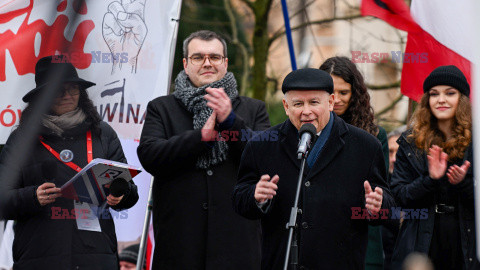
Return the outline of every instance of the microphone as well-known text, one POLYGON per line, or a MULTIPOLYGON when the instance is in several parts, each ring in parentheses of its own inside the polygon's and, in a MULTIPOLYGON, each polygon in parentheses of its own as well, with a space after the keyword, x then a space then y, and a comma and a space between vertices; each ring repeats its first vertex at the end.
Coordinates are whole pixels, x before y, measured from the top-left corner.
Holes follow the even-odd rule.
POLYGON ((312 139, 316 134, 316 129, 314 125, 310 123, 309 123, 302 125, 299 132, 300 138, 300 139, 297 151, 297 157, 298 159, 302 159, 306 154, 310 147, 312 139))
POLYGON ((121 178, 117 178, 115 179, 114 179, 110 186, 109 190, 111 195, 115 197, 119 197, 125 194, 129 189, 129 185, 127 181, 125 179, 121 178))

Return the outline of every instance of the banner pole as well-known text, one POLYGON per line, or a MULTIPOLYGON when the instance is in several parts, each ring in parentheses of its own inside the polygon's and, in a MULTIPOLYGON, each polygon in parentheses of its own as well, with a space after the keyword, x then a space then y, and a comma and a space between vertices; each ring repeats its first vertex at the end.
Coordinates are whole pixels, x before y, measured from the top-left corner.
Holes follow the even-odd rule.
POLYGON ((145 262, 146 247, 148 234, 150 225, 151 213, 153 206, 153 194, 152 190, 153 190, 154 177, 152 175, 151 179, 148 198, 147 204, 147 208, 145 216, 143 229, 138 255, 136 267, 136 270, 142 270, 145 262))

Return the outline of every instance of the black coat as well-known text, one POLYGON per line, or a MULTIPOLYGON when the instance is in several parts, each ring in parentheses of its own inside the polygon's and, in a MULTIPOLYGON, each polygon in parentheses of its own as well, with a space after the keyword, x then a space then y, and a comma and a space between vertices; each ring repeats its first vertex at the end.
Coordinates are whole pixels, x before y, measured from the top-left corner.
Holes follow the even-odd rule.
POLYGON ((153 269, 260 269, 260 226, 258 222, 248 220, 234 213, 231 204, 231 195, 235 184, 240 157, 246 142, 242 137, 242 130, 246 135, 247 129, 264 130, 270 126, 264 102, 244 97, 237 98, 232 104, 236 119, 231 130, 241 132, 236 141, 232 138, 228 139, 229 151, 227 161, 206 170, 196 168, 195 164, 199 155, 210 149, 206 143, 201 141, 201 130, 193 130, 193 115, 172 95, 156 98, 148 104, 145 122, 137 152, 143 167, 155 177, 153 192, 153 222, 155 238, 155 249, 153 261, 153 269))
MULTIPOLYGON (((57 198, 55 202, 42 207, 36 197, 36 189, 45 182, 45 164, 51 165, 56 164, 56 168, 48 176, 54 175, 54 182, 58 188, 75 175, 76 171, 64 164, 55 157, 41 144, 40 140, 36 140, 33 148, 29 154, 26 165, 21 168, 9 166, 8 170, 14 170, 18 180, 1 179, 2 187, 6 189, 2 201, 3 218, 16 220, 13 248, 14 269, 118 269, 117 248, 117 242, 113 220, 109 213, 103 214, 100 223, 102 232, 95 232, 78 230, 76 220, 72 218, 73 201, 65 198, 57 198), (52 216, 52 207, 61 208, 62 212, 57 212, 52 216), (66 219, 52 217, 62 215, 66 219)), ((70 149, 74 154, 73 162, 79 166, 83 167, 87 165, 86 132, 91 126, 85 122, 65 132, 61 138, 45 129, 42 133, 45 142, 58 152, 64 149, 70 149)), ((100 122, 100 133, 92 132, 92 138, 93 158, 102 158, 122 162, 126 162, 120 142, 114 130, 104 122, 100 122)), ((0 160, 1 172, 7 165, 7 161, 16 147, 13 143, 16 136, 21 136, 21 132, 18 128, 10 136, 1 152, 0 160)), ((130 189, 121 202, 113 208, 117 210, 132 207, 138 199, 137 188, 133 181, 129 183, 130 189)))
MULTIPOLYGON (((360 129, 345 123, 339 116, 335 116, 331 133, 315 164, 305 175, 302 186, 300 202, 301 214, 298 221, 300 235, 299 240, 299 264, 306 269, 364 269, 369 220, 365 219, 352 219, 352 207, 365 208, 364 180, 369 180, 373 189, 378 186, 383 189, 383 201, 382 208, 390 208, 394 203, 385 181, 386 169, 380 143, 375 137, 360 129)), ((278 134, 278 140, 264 141, 253 140, 248 143, 242 156, 237 184, 234 193, 234 206, 236 211, 247 218, 262 220, 263 244, 262 269, 283 269, 288 233, 285 227, 290 215, 294 200, 300 163, 296 156, 298 137, 296 128, 288 120, 266 131, 272 134, 278 134), (267 213, 261 213, 254 198, 255 185, 263 174, 279 175, 278 189, 267 213)), ((378 220, 370 224, 382 222, 378 220)))
MULTIPOLYGON (((400 228, 392 259, 392 264, 395 269, 401 269, 403 261, 411 252, 418 252, 429 254, 430 245, 433 233, 435 220, 434 195, 439 180, 433 180, 429 176, 426 153, 418 149, 413 142, 407 141, 407 135, 412 131, 407 131, 401 135, 397 141, 399 148, 396 157, 395 165, 391 183, 392 190, 398 206, 407 209, 428 209, 428 218, 424 219, 404 219, 400 228)), ((475 234, 473 173, 473 167, 472 165, 469 169, 465 178, 462 182, 455 186, 459 195, 458 198, 458 210, 460 225, 461 243, 464 260, 464 265, 469 269, 480 269, 480 264, 476 258, 475 251, 475 234)), ((473 158, 472 147, 470 146, 465 154, 464 160, 468 160, 473 165, 473 158)))

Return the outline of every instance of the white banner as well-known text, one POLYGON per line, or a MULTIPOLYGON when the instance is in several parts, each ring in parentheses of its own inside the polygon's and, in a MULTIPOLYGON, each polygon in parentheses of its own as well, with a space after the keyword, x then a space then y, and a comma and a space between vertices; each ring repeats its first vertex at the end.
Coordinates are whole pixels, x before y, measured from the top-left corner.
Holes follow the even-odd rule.
POLYGON ((0 145, 5 142, 13 128, 18 125, 19 117, 26 104, 21 101, 22 96, 35 87, 34 68, 37 60, 47 55, 64 54, 68 56, 79 72, 80 77, 98 84, 88 89, 89 94, 103 119, 115 129, 121 139, 139 139, 142 125, 144 120, 147 102, 155 97, 167 94, 173 55, 170 54, 175 43, 177 21, 181 4, 181 0, 85 0, 0 0, 0 89, 2 98, 0 100, 0 145))
MULTIPOLYGON (((1 0, 0 8, 0 144, 4 144, 12 130, 18 125, 21 112, 27 105, 20 99, 35 86, 34 74, 36 61, 45 56, 59 54, 67 55, 78 70, 80 77, 96 83, 88 92, 103 120, 109 123, 116 130, 121 140, 129 164, 140 165, 136 153, 136 149, 145 117, 147 103, 155 97, 165 95, 168 91, 181 4, 180 0, 1 0)), ((138 242, 141 235, 150 181, 150 175, 144 171, 134 179, 139 188, 139 201, 133 208, 120 212, 112 212, 115 221, 120 248, 132 242, 138 242)))

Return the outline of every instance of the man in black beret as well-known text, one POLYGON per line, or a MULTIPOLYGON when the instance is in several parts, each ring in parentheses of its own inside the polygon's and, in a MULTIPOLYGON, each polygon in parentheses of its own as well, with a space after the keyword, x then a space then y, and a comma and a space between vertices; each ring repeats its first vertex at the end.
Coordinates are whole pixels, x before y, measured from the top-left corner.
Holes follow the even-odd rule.
MULTIPOLYGON (((235 211, 248 219, 261 219, 263 232, 262 255, 262 269, 283 269, 288 235, 286 227, 294 201, 300 164, 296 154, 299 140, 298 132, 303 124, 310 123, 315 126, 318 137, 312 146, 308 155, 301 191, 297 221, 298 259, 297 269, 364 269, 367 240, 368 224, 379 224, 387 219, 389 210, 395 205, 386 182, 386 170, 380 143, 375 137, 360 129, 346 123, 332 112, 334 100, 332 78, 328 73, 317 69, 301 69, 292 72, 285 77, 282 87, 284 94, 283 104, 288 118, 285 122, 271 128, 265 132, 278 133, 277 140, 264 141, 253 138, 246 146, 241 159, 238 178, 233 197, 235 211)), ((259 138, 268 138, 260 133, 259 138)))

